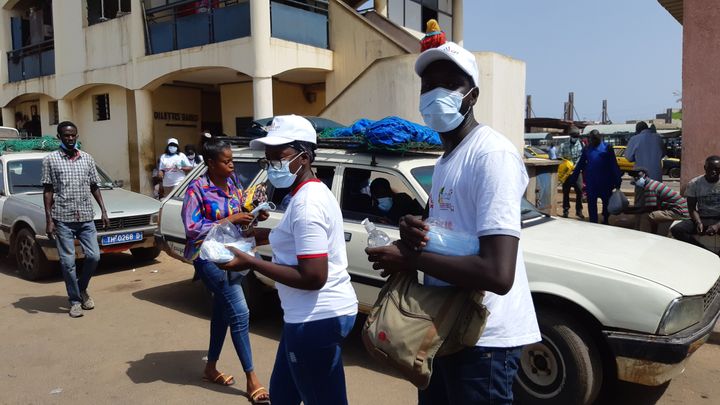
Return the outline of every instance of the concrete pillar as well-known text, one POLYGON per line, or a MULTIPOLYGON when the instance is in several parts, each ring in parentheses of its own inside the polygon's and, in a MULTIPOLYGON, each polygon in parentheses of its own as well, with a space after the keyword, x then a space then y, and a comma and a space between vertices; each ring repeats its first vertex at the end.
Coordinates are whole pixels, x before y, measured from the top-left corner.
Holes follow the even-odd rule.
POLYGON ((463 8, 463 0, 453 0, 453 4, 452 8, 453 18, 452 37, 454 42, 463 47, 464 38, 463 33, 464 28, 464 24, 463 19, 464 19, 463 8))
POLYGON ((56 90, 58 94, 63 94, 81 85, 85 84, 83 75, 86 61, 86 52, 84 32, 83 28, 87 24, 85 10, 85 2, 80 0, 71 0, 69 1, 53 1, 52 5, 54 38, 58 39, 54 42, 55 52, 56 90))
MULTIPOLYGON (((8 82, 7 52, 12 49, 11 36, 11 26, 10 21, 11 13, 8 11, 0 8, 0 85, 8 82)), ((13 127, 14 125, 14 119, 13 121, 13 127)))
POLYGON ((152 92, 148 90, 134 90, 133 94, 135 131, 129 131, 129 155, 133 157, 130 160, 131 184, 131 188, 136 191, 146 195, 152 196, 152 171, 155 165, 155 158, 153 128, 153 119, 152 92))
POLYGON ((387 18, 388 16, 387 0, 374 0, 374 8, 377 13, 387 18))
POLYGON ((131 0, 131 9, 132 11, 129 17, 130 19, 130 50, 131 58, 135 59, 146 55, 146 30, 144 22, 144 17, 141 0, 131 0))
POLYGON ((64 99, 60 99, 62 100, 57 100, 58 104, 58 122, 69 121, 74 121, 74 117, 72 101, 64 99))
POLYGON ((8 108, 2 108, 2 126, 8 127, 12 127, 14 128, 16 124, 15 121, 15 109, 11 107, 6 107, 8 108))
POLYGON ((255 65, 252 73, 253 77, 253 115, 254 119, 271 117, 273 113, 272 80, 272 59, 270 53, 271 25, 270 0, 254 0, 250 2, 251 22, 251 39, 253 46, 253 53, 255 65))
POLYGON ((254 119, 266 118, 274 116, 273 109, 273 97, 272 92, 273 90, 272 77, 253 77, 253 115, 254 119))
POLYGON ((704 161, 708 156, 717 154, 720 149, 720 138, 716 134, 715 121, 709 117, 715 117, 720 106, 720 35, 720 3, 715 0, 685 0, 683 19, 683 67, 682 71, 683 81, 683 126, 681 187, 684 188, 689 180, 704 173, 704 161))

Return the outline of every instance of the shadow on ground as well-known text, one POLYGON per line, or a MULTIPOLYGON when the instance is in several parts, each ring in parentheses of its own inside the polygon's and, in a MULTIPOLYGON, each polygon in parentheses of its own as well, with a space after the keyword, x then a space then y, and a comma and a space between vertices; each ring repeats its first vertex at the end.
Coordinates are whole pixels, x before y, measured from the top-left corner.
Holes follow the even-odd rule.
POLYGON ((146 289, 131 293, 135 298, 178 311, 185 314, 209 320, 211 313, 211 301, 209 296, 201 282, 194 282, 189 279, 146 289))
POLYGON ((595 405, 649 405, 656 404, 670 385, 670 381, 658 387, 652 387, 624 382, 617 382, 604 392, 596 402, 595 405))
POLYGON ((203 358, 207 353, 203 351, 173 351, 167 352, 147 353, 143 359, 128 362, 129 366, 126 375, 136 384, 145 384, 160 381, 171 384, 180 385, 198 386, 222 393, 246 396, 246 392, 233 386, 224 386, 203 381, 201 372, 206 364, 203 358))
POLYGON ((57 314, 60 313, 67 313, 69 309, 69 304, 67 296, 50 295, 52 296, 32 297, 24 297, 12 304, 15 308, 23 310, 30 314, 45 313, 57 314))

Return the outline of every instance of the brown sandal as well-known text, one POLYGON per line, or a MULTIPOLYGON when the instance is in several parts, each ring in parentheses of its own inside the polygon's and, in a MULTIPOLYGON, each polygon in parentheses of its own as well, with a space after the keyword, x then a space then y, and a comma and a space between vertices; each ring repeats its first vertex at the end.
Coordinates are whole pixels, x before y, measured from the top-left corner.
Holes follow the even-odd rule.
POLYGON ((230 386, 235 384, 234 378, 231 374, 227 376, 222 373, 219 373, 212 379, 207 376, 203 376, 203 381, 209 382, 220 385, 226 386, 230 386))
POLYGON ((271 402, 269 397, 269 393, 265 387, 260 387, 251 393, 249 396, 253 405, 261 404, 265 404, 269 405, 271 402))

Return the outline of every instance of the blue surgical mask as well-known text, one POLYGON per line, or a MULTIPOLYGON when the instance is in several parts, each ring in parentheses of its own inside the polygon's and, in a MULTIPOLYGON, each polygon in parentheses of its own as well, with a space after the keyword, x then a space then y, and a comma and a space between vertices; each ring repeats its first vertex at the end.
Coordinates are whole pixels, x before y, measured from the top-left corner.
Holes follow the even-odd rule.
POLYGON ((297 173, 300 169, 300 166, 295 173, 291 173, 289 167, 290 163, 303 154, 301 152, 292 159, 288 161, 282 159, 282 166, 280 169, 276 169, 271 166, 267 167, 268 179, 275 188, 281 189, 290 187, 295 181, 297 177, 297 173))
POLYGON ((441 133, 449 132, 457 128, 463 121, 466 115, 470 112, 471 108, 463 115, 460 111, 463 100, 472 90, 468 91, 465 95, 456 91, 452 91, 438 86, 437 88, 421 94, 420 99, 419 110, 426 125, 431 128, 441 133))
POLYGON ((378 209, 383 212, 389 212, 392 207, 393 204, 392 197, 381 197, 383 198, 378 198, 377 201, 378 209))
POLYGON ((168 148, 168 152, 171 154, 176 154, 178 151, 178 147, 174 146, 169 146, 168 148))
POLYGON ((635 186, 643 189, 647 182, 647 180, 644 176, 643 178, 640 178, 635 181, 635 186))

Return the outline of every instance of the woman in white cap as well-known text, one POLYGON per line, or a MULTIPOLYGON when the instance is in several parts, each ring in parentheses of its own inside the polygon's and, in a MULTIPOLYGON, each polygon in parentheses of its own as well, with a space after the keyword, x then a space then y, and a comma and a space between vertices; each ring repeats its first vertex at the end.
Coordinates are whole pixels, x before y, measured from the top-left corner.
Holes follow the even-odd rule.
POLYGON ((298 404, 302 401, 306 405, 329 404, 338 405, 347 404, 346 388, 341 352, 341 341, 351 332, 357 312, 357 299, 347 271, 347 259, 341 210, 332 192, 313 173, 311 165, 315 158, 316 132, 311 123, 302 117, 292 115, 275 117, 266 137, 253 140, 249 146, 258 149, 265 149, 266 158, 259 161, 261 167, 267 171, 269 181, 277 188, 290 188, 292 197, 282 220, 274 230, 255 228, 255 237, 258 245, 270 243, 273 249, 273 259, 271 263, 235 250, 236 259, 222 267, 228 270, 249 268, 275 281, 284 313, 283 330, 270 383, 270 394, 275 404, 298 404))
POLYGON ((185 154, 179 151, 179 146, 177 138, 169 138, 165 152, 159 159, 159 173, 162 180, 162 196, 166 196, 179 184, 185 179, 186 173, 192 170, 193 168, 185 154))

